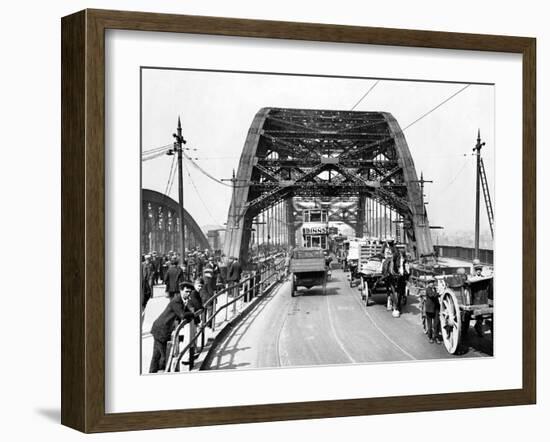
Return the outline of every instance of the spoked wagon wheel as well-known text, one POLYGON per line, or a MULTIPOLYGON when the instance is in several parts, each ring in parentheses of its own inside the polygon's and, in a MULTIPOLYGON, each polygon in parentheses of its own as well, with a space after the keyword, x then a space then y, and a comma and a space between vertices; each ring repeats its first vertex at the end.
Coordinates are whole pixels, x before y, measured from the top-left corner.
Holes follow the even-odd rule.
POLYGON ((408 283, 407 283, 405 288, 405 292, 403 297, 401 301, 401 305, 405 306, 407 303, 410 292, 410 288, 408 283))
POLYGON ((297 287, 296 283, 296 279, 294 275, 292 277, 291 293, 291 297, 294 297, 296 294, 297 287))
POLYGON ((461 322, 460 311, 457 300, 454 294, 450 292, 445 292, 441 299, 441 311, 440 315, 441 323, 441 331, 446 349, 450 354, 454 354, 458 351, 460 343, 462 326, 461 322))
POLYGON ((369 305, 369 301, 371 293, 371 288, 370 290, 368 279, 365 278, 364 280, 362 277, 362 291, 364 298, 365 302, 365 306, 368 307, 369 305))

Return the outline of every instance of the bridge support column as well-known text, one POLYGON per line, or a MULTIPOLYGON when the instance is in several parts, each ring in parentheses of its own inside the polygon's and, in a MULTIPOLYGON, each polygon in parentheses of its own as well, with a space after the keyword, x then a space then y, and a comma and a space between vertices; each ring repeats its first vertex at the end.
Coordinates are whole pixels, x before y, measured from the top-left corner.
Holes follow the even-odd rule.
POLYGON ((286 200, 286 217, 288 237, 288 247, 296 247, 295 225, 294 227, 295 222, 293 201, 291 197, 286 200))
POLYGON ((357 212, 357 220, 355 228, 355 237, 362 237, 364 233, 365 213, 365 206, 366 198, 364 195, 360 195, 358 199, 357 212))

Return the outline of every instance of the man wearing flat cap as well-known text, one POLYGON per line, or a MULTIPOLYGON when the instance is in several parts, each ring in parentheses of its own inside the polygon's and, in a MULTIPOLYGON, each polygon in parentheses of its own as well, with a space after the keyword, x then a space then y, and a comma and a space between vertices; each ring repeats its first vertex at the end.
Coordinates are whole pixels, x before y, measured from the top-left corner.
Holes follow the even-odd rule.
POLYGON ((176 295, 180 293, 180 286, 184 281, 184 273, 182 269, 179 265, 179 261, 176 257, 172 257, 170 265, 166 273, 165 278, 165 282, 166 286, 165 291, 167 296, 171 299, 176 295))
POLYGON ((192 321, 195 316, 188 302, 190 296, 193 289, 193 285, 189 283, 183 283, 181 293, 179 292, 174 295, 164 310, 154 322, 151 329, 151 333, 154 339, 154 344, 152 357, 149 372, 156 373, 160 370, 165 370, 167 359, 167 345, 171 338, 172 332, 176 323, 180 321, 192 321))
POLYGON ((430 276, 427 280, 426 296, 425 303, 425 312, 426 312, 428 339, 430 343, 434 343, 441 344, 440 333, 440 321, 439 317, 440 307, 439 297, 435 285, 436 279, 430 276))

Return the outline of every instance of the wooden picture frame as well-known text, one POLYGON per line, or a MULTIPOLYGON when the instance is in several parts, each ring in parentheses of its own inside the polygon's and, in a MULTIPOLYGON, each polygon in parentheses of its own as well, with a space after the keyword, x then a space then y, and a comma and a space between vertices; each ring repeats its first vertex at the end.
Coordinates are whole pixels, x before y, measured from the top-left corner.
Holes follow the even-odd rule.
POLYGON ((62 424, 86 432, 99 432, 332 417, 530 404, 536 401, 536 97, 536 41, 532 38, 330 25, 98 10, 85 10, 62 18, 62 369, 62 424), (514 53, 522 55, 523 75, 523 291, 522 295, 523 315, 523 381, 520 389, 291 403, 109 414, 105 412, 105 175, 105 35, 106 29, 131 30, 299 40, 514 53))

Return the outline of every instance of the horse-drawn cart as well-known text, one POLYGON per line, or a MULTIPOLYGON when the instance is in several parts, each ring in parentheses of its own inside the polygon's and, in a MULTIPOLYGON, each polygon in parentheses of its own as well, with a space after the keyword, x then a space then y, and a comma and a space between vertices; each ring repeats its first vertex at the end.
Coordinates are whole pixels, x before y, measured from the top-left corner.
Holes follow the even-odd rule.
POLYGON ((291 296, 295 296, 299 287, 305 287, 309 289, 314 286, 323 286, 323 294, 326 294, 327 275, 328 271, 324 254, 322 249, 318 248, 297 248, 293 250, 290 260, 289 270, 292 275, 292 287, 291 296))
POLYGON ((479 324, 486 319, 490 320, 492 331, 493 308, 493 276, 474 276, 468 275, 466 270, 456 271, 449 274, 449 268, 445 274, 435 274, 431 275, 413 270, 409 285, 410 293, 420 296, 421 321, 425 332, 427 332, 427 323, 424 305, 426 287, 429 281, 435 279, 437 292, 439 297, 440 312, 439 316, 441 333, 445 347, 450 354, 456 354, 460 352, 466 341, 471 321, 476 320, 479 324))

